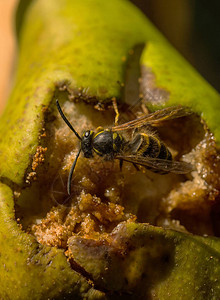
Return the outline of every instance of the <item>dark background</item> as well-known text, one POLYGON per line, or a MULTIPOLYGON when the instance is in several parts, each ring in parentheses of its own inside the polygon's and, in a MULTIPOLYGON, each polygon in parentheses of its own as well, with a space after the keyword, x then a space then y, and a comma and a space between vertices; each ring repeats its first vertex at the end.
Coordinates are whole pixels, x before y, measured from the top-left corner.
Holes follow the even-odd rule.
POLYGON ((219 91, 220 91, 220 0, 136 0, 131 0, 134 4, 142 10, 145 14, 167 38, 171 43, 201 74, 207 81, 219 91))

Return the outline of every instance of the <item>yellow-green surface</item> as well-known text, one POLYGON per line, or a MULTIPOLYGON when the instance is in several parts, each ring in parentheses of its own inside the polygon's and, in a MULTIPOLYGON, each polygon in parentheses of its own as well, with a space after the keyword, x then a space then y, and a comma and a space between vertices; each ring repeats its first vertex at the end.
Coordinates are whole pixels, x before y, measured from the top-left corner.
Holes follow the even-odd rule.
POLYGON ((195 112, 202 116, 216 137, 218 144, 220 143, 220 120, 219 116, 220 112, 220 96, 215 89, 210 86, 189 64, 185 59, 178 54, 174 48, 167 47, 167 43, 161 40, 159 41, 151 41, 146 45, 141 58, 141 65, 150 69, 155 76, 155 85, 160 88, 162 88, 169 93, 169 99, 166 104, 166 105, 170 106, 179 104, 190 107, 195 112))
POLYGON ((114 230, 112 234, 114 241, 111 245, 108 245, 76 237, 70 238, 69 243, 70 247, 78 263, 95 278, 99 285, 103 289, 116 291, 131 290, 142 299, 150 299, 145 296, 155 293, 156 299, 218 299, 220 292, 220 287, 219 283, 220 275, 220 257, 219 255, 220 243, 218 239, 199 238, 143 224, 130 223, 129 225, 121 224, 114 230))
MULTIPOLYGON (((169 105, 176 103, 189 106, 194 111, 202 114, 219 142, 220 138, 218 113, 220 109, 219 97, 215 91, 174 51, 141 13, 126 0, 113 0, 109 1, 97 0, 36 0, 31 3, 24 17, 19 34, 19 58, 15 85, 6 109, 0 121, 0 174, 1 180, 13 186, 12 182, 23 187, 25 175, 39 142, 39 134, 44 122, 44 107, 54 106, 54 93, 57 87, 66 83, 74 96, 83 93, 82 98, 106 102, 113 96, 120 98, 120 88, 117 81, 124 82, 125 58, 129 56, 129 50, 139 43, 147 43, 141 59, 141 64, 151 69, 155 76, 156 85, 168 91, 170 95, 169 105)), ((104 254, 102 263, 93 264, 98 254, 87 247, 82 248, 84 241, 80 244, 70 240, 71 250, 76 254, 76 261, 94 276, 97 291, 91 287, 84 277, 71 269, 62 251, 55 248, 43 247, 37 243, 33 237, 19 229, 14 218, 13 191, 5 184, 0 184, 0 283, 0 299, 85 299, 114 298, 137 299, 138 291, 133 285, 136 280, 145 285, 138 285, 145 300, 148 294, 157 299, 220 299, 219 283, 220 273, 219 261, 220 243, 218 239, 206 239, 150 227, 146 225, 131 224, 120 233, 121 238, 128 241, 134 249, 121 261, 122 269, 106 269, 102 280, 103 265, 107 267, 104 254), (123 282, 126 275, 129 288, 123 282), (108 293, 111 289, 120 293, 112 294, 108 293), (118 278, 115 286, 112 277, 118 278)))

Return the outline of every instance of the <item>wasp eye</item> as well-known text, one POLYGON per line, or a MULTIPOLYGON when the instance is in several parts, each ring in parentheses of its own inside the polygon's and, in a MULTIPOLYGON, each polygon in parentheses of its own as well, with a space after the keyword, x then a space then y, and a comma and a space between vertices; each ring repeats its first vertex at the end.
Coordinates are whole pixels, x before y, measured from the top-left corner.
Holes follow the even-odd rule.
POLYGON ((86 131, 84 135, 85 137, 89 137, 90 135, 90 131, 86 131))

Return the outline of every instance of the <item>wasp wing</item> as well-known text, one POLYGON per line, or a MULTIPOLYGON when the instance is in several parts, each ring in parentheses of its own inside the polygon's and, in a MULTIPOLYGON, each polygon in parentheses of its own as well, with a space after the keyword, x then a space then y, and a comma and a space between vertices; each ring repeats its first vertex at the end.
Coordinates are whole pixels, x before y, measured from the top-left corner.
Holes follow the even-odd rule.
POLYGON ((115 126, 111 127, 112 131, 119 131, 131 129, 135 128, 139 128, 145 125, 149 124, 153 126, 158 126, 160 122, 177 118, 189 115, 191 114, 191 111, 181 106, 171 106, 173 107, 168 107, 157 111, 150 114, 144 115, 134 120, 115 126))
POLYGON ((192 165, 188 163, 184 162, 174 161, 162 159, 146 157, 138 155, 119 155, 115 157, 115 158, 145 167, 151 169, 152 171, 159 172, 163 172, 170 173, 168 172, 179 174, 185 174, 191 172, 193 169, 192 165))

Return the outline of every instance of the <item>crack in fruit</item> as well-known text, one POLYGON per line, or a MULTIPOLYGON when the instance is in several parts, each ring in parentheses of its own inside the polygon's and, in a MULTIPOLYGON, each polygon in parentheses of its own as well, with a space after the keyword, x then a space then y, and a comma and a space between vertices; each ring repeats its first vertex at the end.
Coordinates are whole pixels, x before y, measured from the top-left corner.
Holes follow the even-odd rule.
MULTIPOLYGON (((218 151, 213 137, 201 123, 198 117, 193 115, 179 120, 174 120, 158 129, 159 134, 177 158, 193 164, 195 168, 194 173, 187 175, 179 175, 175 174, 161 175, 145 170, 137 171, 131 164, 125 163, 121 172, 118 164, 110 161, 103 161, 99 156, 89 160, 82 157, 78 160, 72 183, 72 194, 67 196, 66 185, 69 171, 79 146, 78 141, 66 125, 58 118, 48 123, 44 131, 44 146, 38 147, 32 163, 32 171, 37 173, 37 179, 30 188, 25 188, 16 200, 16 217, 19 218, 24 230, 34 234, 39 243, 63 249, 73 269, 83 274, 92 284, 99 286, 92 272, 88 272, 77 259, 70 248, 77 239, 97 243, 109 243, 110 250, 114 243, 112 232, 122 224, 128 225, 137 221, 170 228, 181 231, 191 231, 202 234, 207 232, 213 234, 210 216, 211 207, 216 201, 220 187, 219 180, 220 168, 218 151), (196 215, 196 222, 204 222, 202 231, 196 230, 194 220, 196 215), (201 210, 201 198, 199 192, 203 190, 203 210, 201 210), (198 197, 194 197, 192 191, 191 186, 198 197), (195 134, 191 135, 193 129, 195 134)), ((113 115, 106 111, 98 111, 87 105, 78 103, 71 103, 67 101, 63 106, 66 115, 79 133, 85 129, 97 127, 101 124, 109 125, 112 121, 113 115)), ((117 253, 120 249, 116 247, 117 253)))

